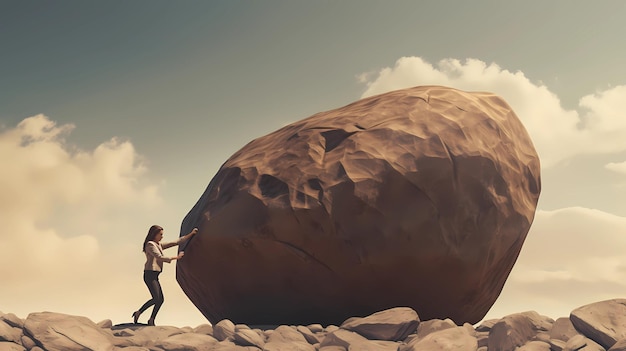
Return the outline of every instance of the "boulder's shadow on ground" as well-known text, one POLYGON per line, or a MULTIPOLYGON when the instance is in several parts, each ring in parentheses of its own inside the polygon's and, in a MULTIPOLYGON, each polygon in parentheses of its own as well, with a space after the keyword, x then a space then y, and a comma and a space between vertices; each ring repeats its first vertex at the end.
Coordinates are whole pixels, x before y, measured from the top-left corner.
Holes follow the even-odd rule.
MULTIPOLYGON (((149 326, 148 324, 142 323, 135 323, 129 322, 131 323, 122 323, 111 326, 111 330, 120 330, 127 329, 136 330, 149 326)), ((264 331, 267 330, 272 330, 276 329, 279 325, 250 325, 248 326, 252 329, 259 329, 264 331)))
POLYGON ((268 330, 272 330, 276 329, 279 325, 274 325, 270 324, 266 325, 258 325, 252 324, 248 326, 252 329, 259 329, 264 331, 268 330))
POLYGON ((149 326, 148 324, 140 323, 122 323, 120 324, 112 325, 111 330, 118 330, 129 329, 134 330, 141 329, 141 328, 149 326))

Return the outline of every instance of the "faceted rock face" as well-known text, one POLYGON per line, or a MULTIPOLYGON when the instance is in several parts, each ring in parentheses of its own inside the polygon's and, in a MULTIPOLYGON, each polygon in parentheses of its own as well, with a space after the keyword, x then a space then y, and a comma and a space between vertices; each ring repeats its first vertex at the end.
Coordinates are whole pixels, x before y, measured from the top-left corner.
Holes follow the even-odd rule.
POLYGON ((478 322, 495 302, 518 255, 534 217, 540 190, 540 162, 526 130, 506 102, 492 93, 469 93, 436 85, 405 89, 363 99, 336 110, 319 113, 252 141, 229 158, 223 165, 181 225, 183 235, 198 226, 200 232, 184 247, 185 257, 177 263, 177 279, 184 292, 212 324, 227 318, 238 324, 340 324, 350 316, 363 316, 392 307, 405 306, 416 310, 422 320, 451 318, 457 324, 478 322))

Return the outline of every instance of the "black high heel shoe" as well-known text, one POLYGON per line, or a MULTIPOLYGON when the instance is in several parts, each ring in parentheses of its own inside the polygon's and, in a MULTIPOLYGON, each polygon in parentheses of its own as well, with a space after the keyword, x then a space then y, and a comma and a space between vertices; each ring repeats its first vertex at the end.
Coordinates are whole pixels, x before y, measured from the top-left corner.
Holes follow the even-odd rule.
POLYGON ((139 311, 135 311, 132 315, 134 324, 137 324, 138 323, 138 319, 140 315, 140 312, 139 311))
POLYGON ((149 319, 147 323, 148 326, 155 326, 155 324, 154 319, 149 319))

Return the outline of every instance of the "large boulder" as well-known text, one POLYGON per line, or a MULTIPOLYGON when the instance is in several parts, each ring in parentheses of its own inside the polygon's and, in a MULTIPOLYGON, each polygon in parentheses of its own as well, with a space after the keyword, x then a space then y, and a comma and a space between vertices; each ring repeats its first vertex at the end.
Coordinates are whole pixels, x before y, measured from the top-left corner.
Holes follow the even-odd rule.
POLYGON ((183 234, 198 226, 200 232, 184 247, 185 257, 177 263, 177 280, 188 297, 213 324, 227 318, 238 324, 339 324, 350 316, 363 316, 393 307, 406 306, 416 310, 422 320, 452 318, 457 324, 479 322, 496 300, 516 260, 532 222, 540 191, 540 162, 525 128, 505 101, 492 93, 465 92, 440 86, 423 86, 391 92, 363 99, 336 110, 319 113, 252 141, 229 158, 222 166, 180 226, 183 234))

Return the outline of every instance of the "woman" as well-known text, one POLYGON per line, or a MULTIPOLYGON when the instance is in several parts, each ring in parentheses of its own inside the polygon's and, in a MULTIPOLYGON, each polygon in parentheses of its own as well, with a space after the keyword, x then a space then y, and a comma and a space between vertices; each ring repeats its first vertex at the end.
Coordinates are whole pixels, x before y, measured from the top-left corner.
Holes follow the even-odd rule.
POLYGON ((152 225, 144 241, 143 250, 147 258, 144 268, 144 272, 143 279, 149 290, 152 298, 145 303, 140 309, 132 314, 134 323, 136 324, 140 315, 151 306, 154 306, 150 319, 148 321, 148 325, 154 325, 155 318, 164 301, 163 293, 158 278, 163 268, 163 262, 169 263, 173 260, 177 260, 182 258, 185 253, 181 252, 175 257, 165 257, 162 250, 173 247, 185 242, 197 233, 198 229, 194 228, 189 234, 179 238, 176 242, 164 243, 160 243, 163 237, 163 228, 157 225, 152 225))

